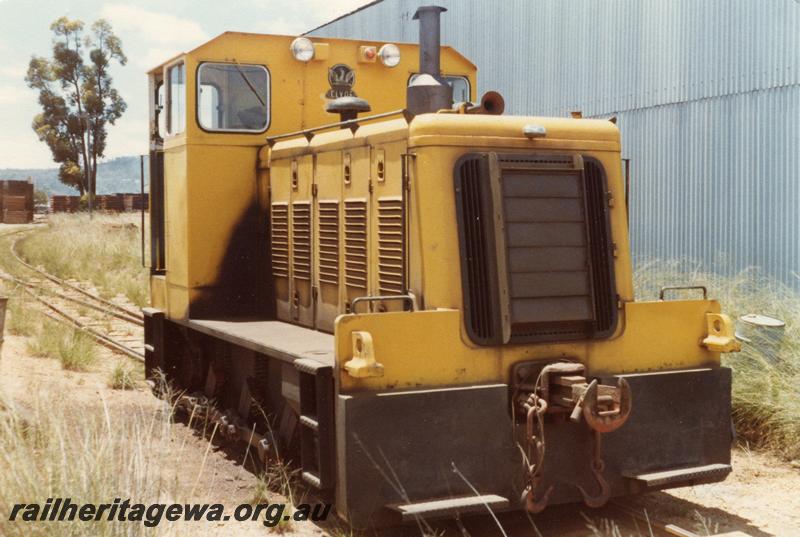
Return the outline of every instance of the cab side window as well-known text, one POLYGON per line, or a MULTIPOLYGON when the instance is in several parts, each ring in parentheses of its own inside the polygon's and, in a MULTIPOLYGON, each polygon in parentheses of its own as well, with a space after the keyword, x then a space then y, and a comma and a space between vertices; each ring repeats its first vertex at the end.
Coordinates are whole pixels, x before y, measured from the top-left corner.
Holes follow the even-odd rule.
MULTIPOLYGON (((464 76, 453 75, 444 77, 447 82, 453 89, 453 102, 457 103, 460 102, 469 102, 471 90, 469 79, 464 76)), ((413 74, 409 79, 409 85, 415 80, 418 74, 413 74)))
POLYGON ((198 70, 197 120, 200 127, 207 131, 228 132, 264 132, 270 123, 270 112, 269 73, 265 66, 221 63, 202 63, 198 70))

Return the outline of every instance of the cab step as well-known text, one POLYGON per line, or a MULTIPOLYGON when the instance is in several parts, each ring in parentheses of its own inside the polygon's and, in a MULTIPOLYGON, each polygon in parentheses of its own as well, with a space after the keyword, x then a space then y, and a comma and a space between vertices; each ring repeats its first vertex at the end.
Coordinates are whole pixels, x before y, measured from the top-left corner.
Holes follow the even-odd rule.
POLYGON ((387 505, 389 509, 400 513, 403 522, 413 521, 419 518, 434 517, 442 517, 456 513, 463 514, 486 512, 488 508, 494 511, 508 508, 510 503, 507 498, 497 495, 473 495, 469 496, 423 501, 416 503, 387 505))
POLYGON ((709 465, 637 474, 622 472, 625 477, 636 480, 648 487, 658 487, 680 483, 692 484, 693 483, 708 483, 720 481, 726 477, 732 470, 731 464, 711 464, 709 465))
POLYGON ((334 383, 332 375, 333 367, 310 359, 297 359, 294 364, 299 373, 300 409, 299 424, 301 428, 300 435, 301 461, 301 477, 304 482, 321 491, 329 492, 334 488, 335 472, 334 420, 333 402, 334 398, 334 383))

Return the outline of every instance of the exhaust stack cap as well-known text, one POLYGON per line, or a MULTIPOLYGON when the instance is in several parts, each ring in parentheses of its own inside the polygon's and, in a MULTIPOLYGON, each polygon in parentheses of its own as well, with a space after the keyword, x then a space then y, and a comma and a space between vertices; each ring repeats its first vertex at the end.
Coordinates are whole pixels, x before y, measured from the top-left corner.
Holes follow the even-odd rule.
POLYGON ((449 109, 453 106, 452 97, 452 88, 441 75, 440 64, 440 14, 446 11, 444 7, 430 5, 418 8, 412 19, 420 21, 420 28, 419 49, 420 53, 419 66, 420 73, 407 88, 407 110, 413 114, 433 113, 443 109, 449 109))
POLYGON ((348 96, 340 97, 331 101, 326 104, 326 111, 330 113, 336 113, 340 115, 341 121, 346 121, 356 119, 359 113, 364 112, 368 112, 372 109, 367 101, 358 97, 348 96))

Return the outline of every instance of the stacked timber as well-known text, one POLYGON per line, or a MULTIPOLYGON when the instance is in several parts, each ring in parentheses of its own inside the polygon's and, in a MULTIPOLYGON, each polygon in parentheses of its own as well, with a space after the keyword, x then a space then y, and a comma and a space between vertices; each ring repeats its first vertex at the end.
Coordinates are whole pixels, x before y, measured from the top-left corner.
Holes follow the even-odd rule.
MULTIPOLYGON (((97 195, 94 198, 93 208, 98 211, 113 212, 129 212, 147 210, 149 205, 149 198, 147 194, 133 193, 115 193, 117 194, 97 195)), ((50 198, 51 212, 76 212, 80 210, 81 196, 52 195, 50 198)))
POLYGON ((108 195, 99 195, 95 196, 95 207, 100 210, 108 212, 122 212, 125 210, 124 203, 124 198, 122 194, 110 194, 108 195))
POLYGON ((33 188, 33 184, 31 180, 24 181, 4 180, 0 182, 0 222, 8 224, 25 224, 33 221, 34 205, 33 188))
POLYGON ((52 195, 50 199, 51 205, 51 210, 53 213, 60 212, 68 212, 73 213, 78 211, 80 207, 80 196, 56 195, 52 195))
POLYGON ((148 196, 146 194, 134 193, 126 193, 122 195, 124 199, 124 210, 127 212, 146 210, 148 210, 149 200, 148 196))

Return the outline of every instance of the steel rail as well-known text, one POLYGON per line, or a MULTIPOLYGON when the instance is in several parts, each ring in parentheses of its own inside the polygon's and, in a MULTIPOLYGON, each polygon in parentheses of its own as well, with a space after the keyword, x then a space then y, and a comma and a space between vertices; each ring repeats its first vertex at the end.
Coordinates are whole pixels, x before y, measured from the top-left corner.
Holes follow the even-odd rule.
MULTIPOLYGON (((145 358, 144 354, 118 341, 109 335, 99 331, 87 325, 57 306, 46 300, 30 289, 36 289, 41 292, 48 293, 62 299, 74 302, 113 316, 132 324, 143 327, 143 318, 127 309, 61 280, 61 279, 31 265, 23 260, 15 250, 16 245, 20 238, 12 243, 10 250, 12 255, 19 263, 49 280, 65 288, 74 290, 112 308, 106 308, 48 289, 43 286, 22 280, 11 275, 7 276, 0 275, 2 279, 14 282, 22 286, 23 291, 58 315, 54 315, 46 311, 41 312, 55 321, 70 325, 74 328, 88 334, 98 343, 114 351, 143 362, 145 358)), ((0 234, 0 237, 4 237, 32 230, 29 229, 22 229, 0 234)))
POLYGON ((45 287, 32 282, 23 280, 13 276, 0 274, 0 279, 12 282, 25 287, 37 289, 51 295, 95 310, 104 313, 111 315, 117 318, 135 325, 142 327, 144 326, 143 319, 119 312, 73 297, 45 287))
MULTIPOLYGON (((29 289, 23 288, 24 291, 36 300, 62 317, 76 329, 87 333, 93 337, 97 342, 115 351, 119 352, 137 360, 143 362, 145 358, 144 354, 139 352, 116 340, 110 336, 82 323, 77 319, 58 307, 44 299, 29 289)), ((44 312, 50 319, 55 317, 44 312)))
POLYGON ((23 238, 19 238, 13 242, 10 248, 11 253, 16 259, 20 263, 27 268, 36 272, 51 281, 63 287, 71 289, 80 293, 109 307, 117 310, 139 320, 143 323, 143 316, 138 312, 126 308, 83 289, 75 285, 69 283, 39 268, 34 266, 22 259, 16 249, 18 242, 23 238))

